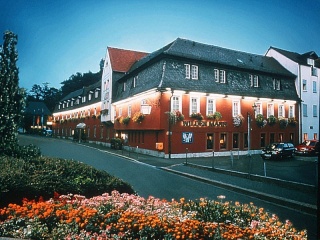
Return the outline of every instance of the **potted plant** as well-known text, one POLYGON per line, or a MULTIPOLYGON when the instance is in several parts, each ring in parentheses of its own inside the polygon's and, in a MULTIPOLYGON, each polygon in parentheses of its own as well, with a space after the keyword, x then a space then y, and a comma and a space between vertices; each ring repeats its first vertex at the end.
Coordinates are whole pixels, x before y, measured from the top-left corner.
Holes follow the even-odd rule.
POLYGON ((121 118, 120 124, 121 123, 125 125, 128 125, 130 121, 130 117, 128 115, 127 117, 121 118))
POLYGON ((279 117, 279 122, 280 128, 282 128, 283 129, 287 127, 288 123, 288 119, 286 118, 281 117, 280 119, 279 117))
POLYGON ((257 126, 261 128, 265 127, 267 123, 267 120, 265 120, 263 115, 261 114, 257 114, 256 118, 255 118, 257 126))
POLYGON ((194 118, 198 120, 203 120, 203 115, 200 113, 193 113, 189 116, 192 118, 194 118))
POLYGON ((267 118, 269 119, 267 120, 269 125, 272 126, 277 122, 277 118, 273 115, 271 115, 267 118))
POLYGON ((222 117, 221 113, 216 111, 217 112, 215 112, 212 114, 207 115, 208 120, 209 119, 212 119, 216 121, 219 121, 222 117))
POLYGON ((184 119, 184 115, 179 111, 173 111, 171 112, 167 112, 169 115, 170 121, 173 125, 174 124, 178 121, 183 121, 184 119))
POLYGON ((288 119, 288 123, 289 125, 294 127, 295 125, 296 127, 297 122, 295 118, 293 117, 289 118, 288 119))
POLYGON ((234 117, 233 118, 233 124, 236 128, 237 127, 241 126, 243 121, 244 121, 244 117, 240 114, 234 117))
POLYGON ((140 123, 144 120, 145 115, 144 114, 140 112, 136 112, 133 117, 133 119, 132 117, 133 122, 140 123))
POLYGON ((110 140, 111 148, 114 149, 121 150, 122 148, 122 140, 119 138, 113 138, 110 140))

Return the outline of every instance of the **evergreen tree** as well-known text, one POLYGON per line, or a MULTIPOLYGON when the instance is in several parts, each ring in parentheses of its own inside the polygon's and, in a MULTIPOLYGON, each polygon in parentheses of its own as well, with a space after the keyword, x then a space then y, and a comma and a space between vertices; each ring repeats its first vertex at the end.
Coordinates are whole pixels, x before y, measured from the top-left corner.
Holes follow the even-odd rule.
POLYGON ((16 148, 17 144, 17 130, 20 119, 22 114, 22 110, 24 105, 24 99, 22 91, 19 87, 18 69, 16 65, 18 55, 16 47, 17 41, 17 35, 7 30, 4 34, 3 39, 4 41, 2 47, 0 44, 0 153, 8 154, 16 148))

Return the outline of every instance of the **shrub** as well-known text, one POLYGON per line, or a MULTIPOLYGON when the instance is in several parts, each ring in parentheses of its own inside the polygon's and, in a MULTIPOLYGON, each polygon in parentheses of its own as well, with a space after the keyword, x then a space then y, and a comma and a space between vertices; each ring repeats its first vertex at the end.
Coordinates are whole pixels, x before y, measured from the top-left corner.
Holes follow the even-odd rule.
POLYGON ((130 185, 117 178, 110 175, 106 171, 101 171, 80 162, 75 161, 45 157, 30 158, 26 160, 3 156, 0 160, 0 176, 1 204, 2 206, 9 203, 18 203, 25 197, 30 199, 34 199, 41 196, 45 199, 52 197, 53 193, 57 192, 61 194, 70 194, 68 193, 81 194, 87 196, 93 196, 114 190, 130 193, 134 192, 130 185))

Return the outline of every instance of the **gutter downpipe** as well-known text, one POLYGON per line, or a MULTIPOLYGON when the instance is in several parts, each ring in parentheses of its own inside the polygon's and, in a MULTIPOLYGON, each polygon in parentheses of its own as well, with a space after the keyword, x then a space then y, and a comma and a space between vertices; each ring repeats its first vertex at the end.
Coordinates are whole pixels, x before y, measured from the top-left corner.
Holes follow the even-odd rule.
POLYGON ((299 96, 301 101, 300 102, 298 106, 299 106, 299 112, 298 110, 299 118, 299 143, 302 142, 302 122, 303 118, 302 109, 303 111, 302 105, 303 99, 302 101, 302 96, 301 79, 302 81, 301 76, 301 65, 298 63, 299 68, 298 69, 299 73, 298 78, 299 78, 298 80, 299 96))

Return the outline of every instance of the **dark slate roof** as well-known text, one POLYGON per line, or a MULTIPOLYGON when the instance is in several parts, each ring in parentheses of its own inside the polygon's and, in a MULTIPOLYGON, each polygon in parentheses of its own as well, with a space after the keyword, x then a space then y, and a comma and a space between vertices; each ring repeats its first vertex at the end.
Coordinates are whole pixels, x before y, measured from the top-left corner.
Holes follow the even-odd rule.
POLYGON ((205 44, 192 41, 180 38, 177 38, 176 40, 162 48, 148 55, 137 62, 133 65, 129 72, 133 72, 144 65, 162 55, 191 59, 195 61, 200 61, 212 63, 243 69, 265 72, 273 74, 288 76, 294 76, 274 59, 274 58, 266 56, 248 53, 205 44))
POLYGON ((319 59, 318 55, 313 51, 308 52, 303 54, 300 54, 298 53, 285 50, 274 47, 270 47, 270 49, 273 49, 278 52, 285 56, 293 61, 302 65, 308 65, 307 63, 307 59, 310 58, 315 60, 319 59))
POLYGON ((51 115, 51 114, 50 110, 49 110, 44 102, 29 102, 25 112, 28 114, 37 115, 51 115))
POLYGON ((100 80, 95 83, 86 87, 84 87, 80 89, 74 91, 70 93, 60 100, 60 102, 61 102, 72 99, 73 98, 77 98, 79 96, 85 96, 89 91, 93 91, 98 88, 100 89, 101 87, 101 80, 100 80))

